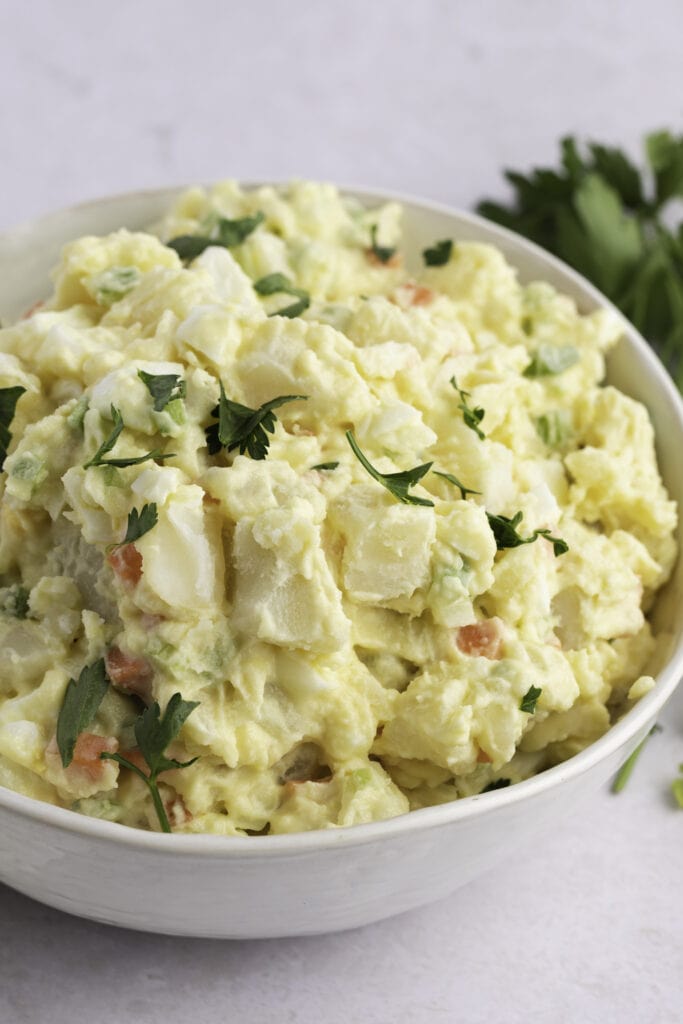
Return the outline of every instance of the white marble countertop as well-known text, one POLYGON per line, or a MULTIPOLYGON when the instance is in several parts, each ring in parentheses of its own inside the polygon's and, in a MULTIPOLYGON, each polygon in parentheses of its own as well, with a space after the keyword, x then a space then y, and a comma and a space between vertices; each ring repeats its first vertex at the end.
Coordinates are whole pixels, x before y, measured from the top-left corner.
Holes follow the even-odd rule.
MULTIPOLYGON (((683 8, 678 0, 549 3, 545 0, 396 0, 231 4, 205 0, 184 4, 158 0, 120 0, 116 5, 38 0, 31 4, 5 3, 0 12, 0 60, 7 98, 0 114, 0 230, 46 211, 111 192, 229 176, 248 178, 316 177, 412 192, 469 208, 482 195, 502 195, 501 166, 520 168, 555 158, 557 138, 571 132, 636 148, 644 132, 660 126, 681 130, 683 8)), ((683 756, 683 691, 660 718, 665 728, 648 746, 626 792, 615 798, 605 788, 557 831, 440 904, 352 933, 316 938, 248 943, 171 939, 115 930, 68 917, 0 887, 3 951, 0 960, 0 1021, 4 1024, 60 1024, 112 1020, 167 1024, 251 1021, 386 1024, 465 1021, 469 1024, 630 1024, 676 1024, 683 1021, 683 816, 672 808, 667 786, 683 756)))

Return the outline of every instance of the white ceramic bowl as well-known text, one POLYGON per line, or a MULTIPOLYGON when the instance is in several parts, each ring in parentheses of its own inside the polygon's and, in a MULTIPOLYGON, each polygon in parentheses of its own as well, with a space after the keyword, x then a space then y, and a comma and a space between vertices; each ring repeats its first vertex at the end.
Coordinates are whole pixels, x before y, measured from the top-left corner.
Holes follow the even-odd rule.
MULTIPOLYGON (((680 560, 673 580, 657 600, 655 625, 674 634, 655 688, 602 738, 574 758, 518 785, 370 825, 301 834, 242 838, 148 833, 79 815, 0 788, 0 880, 45 903, 82 916, 142 930, 211 937, 265 937, 329 932, 372 922, 435 900, 455 890, 554 822, 580 812, 580 799, 605 782, 646 734, 683 673, 683 573, 680 560)), ((0 319, 13 319, 48 292, 47 275, 63 243, 85 233, 105 233, 122 226, 137 230, 159 217, 178 190, 164 190, 113 197, 54 214, 19 228, 0 239, 0 319)), ((416 264, 422 247, 444 237, 491 242, 503 251, 525 281, 542 278, 574 297, 583 312, 609 303, 584 279, 534 245, 475 216, 412 198, 348 189, 368 205, 393 197, 405 205, 406 251, 416 264)), ((683 442, 683 402, 654 355, 632 327, 624 321, 624 338, 609 360, 609 381, 647 405, 657 432, 660 467, 669 492, 683 508, 683 474, 679 468, 683 442)))

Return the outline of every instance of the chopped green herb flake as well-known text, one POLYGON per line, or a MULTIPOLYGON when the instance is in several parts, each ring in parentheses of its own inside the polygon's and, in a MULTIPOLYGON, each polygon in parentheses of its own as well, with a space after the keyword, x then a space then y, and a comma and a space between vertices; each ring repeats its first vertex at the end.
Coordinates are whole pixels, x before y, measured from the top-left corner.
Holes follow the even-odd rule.
POLYGON ((329 462, 318 464, 312 467, 311 466, 312 470, 325 471, 332 471, 338 468, 340 462, 336 461, 329 462))
POLYGON ((548 529, 536 529, 531 536, 524 538, 516 531, 523 518, 523 514, 520 510, 511 518, 501 515, 494 515, 487 512, 487 518, 495 538, 498 550, 507 549, 534 542, 541 535, 553 544, 553 550, 556 557, 567 552, 569 548, 564 539, 552 537, 548 529))
POLYGON ((571 414, 566 410, 554 410, 535 418, 534 423, 538 435, 544 443, 550 447, 557 448, 566 442, 572 434, 571 414))
POLYGON ((397 251, 395 247, 380 246, 377 242, 377 237, 378 229, 377 225, 373 225, 370 232, 371 242, 370 250, 377 260, 383 264, 387 264, 393 258, 397 251))
POLYGON ((348 442, 354 453, 367 472, 399 500, 403 503, 431 507, 435 506, 433 501, 410 494, 409 489, 417 484, 431 469, 432 463, 423 464, 410 470, 385 474, 378 471, 367 459, 359 447, 352 432, 350 430, 345 433, 348 442))
POLYGON ((531 361, 524 371, 524 377, 535 378, 560 374, 578 362, 580 356, 578 350, 573 346, 563 346, 541 345, 532 355, 531 361))
POLYGON ((25 619, 28 617, 30 592, 26 587, 17 584, 0 591, 0 611, 17 619, 25 619))
POLYGON ((76 742, 79 735, 92 721, 108 687, 108 678, 106 673, 104 659, 99 659, 91 665, 83 668, 76 682, 72 677, 67 686, 63 702, 57 721, 56 738, 63 767, 67 768, 71 763, 76 742))
POLYGON ((265 215, 260 211, 253 215, 234 220, 221 217, 217 218, 209 235, 187 235, 179 236, 166 243, 170 248, 174 249, 183 261, 190 262, 196 258, 208 248, 212 246, 232 248, 242 243, 265 219, 265 215))
POLYGON ((238 447, 240 454, 248 453, 251 458, 261 460, 266 458, 270 443, 268 433, 272 434, 275 428, 276 418, 273 410, 291 401, 306 400, 308 396, 300 395, 279 396, 265 403, 256 410, 227 399, 222 382, 220 382, 220 396, 218 405, 211 414, 218 419, 218 423, 210 425, 205 431, 209 453, 216 454, 223 448, 230 452, 238 447))
POLYGON ((460 398, 460 402, 458 408, 462 411, 465 424, 476 433, 480 439, 484 439, 485 435, 479 426, 485 415, 485 410, 480 407, 471 408, 467 400, 471 396, 470 393, 459 388, 455 376, 450 379, 450 384, 458 394, 460 398))
POLYGON ((150 374, 142 370, 138 370, 138 376, 147 388, 153 400, 154 411, 159 412, 163 411, 172 401, 185 398, 186 393, 186 382, 177 374, 162 374, 158 375, 150 374))
POLYGON ((149 775, 122 755, 111 753, 101 753, 100 758, 113 760, 137 774, 149 789, 162 831, 169 833, 171 829, 158 787, 158 777, 162 771, 186 768, 196 762, 196 757, 184 762, 167 757, 165 752, 170 743, 175 740, 185 722, 193 710, 198 706, 198 702, 183 700, 180 693, 175 693, 170 699, 162 717, 159 704, 155 701, 143 711, 134 726, 135 736, 141 753, 149 769, 149 775))
POLYGON ((535 713, 537 702, 542 693, 542 688, 536 687, 532 685, 525 694, 522 699, 520 705, 520 711, 530 714, 535 713))
POLYGON ((19 399, 27 390, 21 386, 0 388, 0 472, 3 468, 12 435, 9 429, 15 414, 17 404, 19 399))
POLYGON ((138 284, 141 278, 141 274, 138 268, 134 266, 120 266, 109 268, 101 273, 93 276, 86 280, 85 285, 94 297, 98 305, 108 307, 121 299, 138 284))
POLYGON ((433 247, 424 249, 423 254, 424 261, 427 266, 441 266, 447 264, 450 260, 453 248, 453 242, 450 238, 435 243, 433 247))
POLYGON ((89 401, 87 396, 83 395, 76 403, 67 418, 67 423, 70 428, 74 430, 79 430, 82 434, 84 419, 89 407, 89 401))
POLYGON ((270 314, 272 316, 281 316, 293 318, 302 314, 310 306, 310 296, 305 290, 297 288, 286 276, 280 273, 273 273, 257 280, 254 284, 255 291, 262 296, 268 296, 281 293, 294 296, 297 301, 270 314))

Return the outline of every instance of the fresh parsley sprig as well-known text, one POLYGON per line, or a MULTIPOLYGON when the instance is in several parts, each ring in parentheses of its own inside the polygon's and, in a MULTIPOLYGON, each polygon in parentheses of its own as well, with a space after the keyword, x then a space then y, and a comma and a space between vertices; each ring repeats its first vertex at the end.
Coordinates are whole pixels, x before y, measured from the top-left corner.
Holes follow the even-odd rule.
POLYGON ((516 531, 523 518, 523 512, 519 511, 511 518, 501 515, 494 515, 488 512, 486 513, 488 521, 495 538, 497 549, 502 550, 532 543, 540 536, 545 538, 552 543, 555 556, 558 557, 569 550, 568 544, 560 538, 553 537, 548 529, 537 529, 529 537, 523 537, 516 531))
POLYGON ((520 711, 530 714, 535 714, 537 702, 542 693, 542 688, 531 685, 522 698, 520 704, 520 711))
POLYGON ((471 397, 471 393, 460 388, 457 383, 455 376, 450 379, 451 385, 459 395, 460 401, 458 408, 462 411, 465 424, 476 433, 480 439, 484 439, 485 435, 479 426, 485 415, 485 410, 480 407, 476 407, 472 408, 466 400, 471 397))
POLYGON ((152 529, 158 521, 158 517, 157 504, 153 502, 143 506, 139 513, 137 509, 133 508, 128 515, 127 527, 126 534, 122 543, 124 544, 133 543, 152 529))
POLYGON ((0 471, 2 471, 7 454, 7 450, 11 441, 12 436, 9 428, 14 417, 18 400, 27 390, 21 386, 0 388, 0 471))
POLYGON ((283 316, 289 318, 300 316, 310 305, 310 297, 307 291, 296 287, 283 273, 272 273, 261 278, 254 283, 253 288, 260 296, 268 296, 280 293, 287 294, 295 297, 297 301, 274 312, 269 316, 283 316))
POLYGON ((134 727, 135 736, 142 756, 149 769, 149 775, 121 754, 104 752, 100 755, 101 759, 113 760, 137 774, 149 789, 162 831, 170 834, 171 828, 158 787, 158 776, 164 771, 188 767, 197 761, 197 757, 181 762, 166 756, 165 752, 170 743, 176 738, 185 722, 199 702, 187 701, 183 700, 180 693, 175 693, 170 699, 162 717, 158 702, 154 701, 152 705, 146 708, 135 722, 134 727))
POLYGON ((435 502, 409 493, 409 489, 417 484, 429 471, 433 463, 422 464, 410 470, 385 474, 378 471, 368 460, 358 445, 352 431, 348 430, 346 436, 351 449, 368 473, 391 493, 402 503, 433 507, 435 502))
POLYGON ((422 254, 424 261, 427 266, 441 266, 447 264, 450 260, 453 248, 453 243, 452 239, 445 239, 435 243, 433 247, 429 247, 423 250, 422 254))
POLYGON ((71 678, 67 686, 63 702, 57 719, 56 736, 57 744, 63 767, 67 768, 72 763, 75 745, 79 735, 92 721, 107 690, 109 682, 106 672, 104 659, 99 659, 92 664, 83 668, 77 681, 71 678))
POLYGON ((217 454, 223 447, 229 452, 237 448, 241 454, 248 453, 251 458, 258 460, 265 459, 269 450, 270 440, 268 433, 272 434, 275 428, 276 418, 273 410, 289 402, 308 399, 306 395, 290 395, 277 397, 265 403, 257 409, 244 406, 227 398, 221 381, 219 403, 214 409, 212 415, 219 420, 205 429, 209 454, 217 454))
POLYGON ((621 149, 593 143, 580 147, 572 136, 562 139, 559 167, 536 169, 527 174, 509 171, 505 175, 515 192, 514 201, 508 206, 486 200, 477 205, 479 213, 529 238, 568 262, 597 285, 628 317, 661 355, 679 388, 683 389, 683 223, 676 219, 672 201, 683 197, 683 136, 659 130, 645 137, 646 168, 642 172, 621 149))
POLYGON ((123 419, 119 410, 111 405, 111 416, 114 425, 110 433, 92 458, 83 465, 85 469, 95 466, 111 466, 123 468, 140 464, 150 460, 155 461, 162 461, 175 457, 175 453, 162 453, 161 449, 155 449, 141 456, 122 458, 104 458, 108 453, 112 451, 124 427, 123 419))
POLYGON ((466 500, 468 494, 480 495, 482 492, 466 487, 452 474, 445 472, 434 470, 433 473, 449 482, 460 490, 461 498, 462 500, 466 500))
POLYGON ((242 243, 265 219, 265 215, 260 211, 253 215, 237 219, 232 219, 221 217, 217 218, 215 225, 209 235, 185 235, 179 236, 167 242, 167 246, 175 250, 183 261, 190 262, 196 258, 209 247, 214 246, 232 248, 242 243))
POLYGON ((397 251, 396 247, 382 246, 378 244, 377 239, 378 229, 377 225, 372 225, 370 232, 371 244, 370 251, 375 258, 382 264, 388 264, 395 255, 397 251))
POLYGON ((162 374, 158 375, 150 374, 143 370, 138 370, 138 377, 146 386, 153 400, 154 411, 162 412, 171 401, 186 398, 186 382, 177 374, 162 374))

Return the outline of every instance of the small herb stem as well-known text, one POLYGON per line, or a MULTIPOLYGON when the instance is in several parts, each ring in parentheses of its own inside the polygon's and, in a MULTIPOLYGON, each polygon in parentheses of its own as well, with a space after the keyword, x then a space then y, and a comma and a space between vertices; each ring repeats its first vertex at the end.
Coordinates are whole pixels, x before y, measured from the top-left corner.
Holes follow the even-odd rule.
POLYGON ((656 724, 648 733, 627 759, 618 772, 612 785, 612 792, 616 794, 620 793, 625 787, 629 780, 635 766, 645 745, 653 733, 659 729, 656 724))
POLYGON ((169 821, 160 795, 155 777, 145 778, 149 789, 151 793, 156 812, 163 832, 170 833, 171 829, 169 821))

